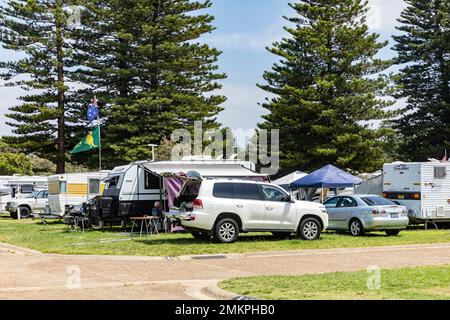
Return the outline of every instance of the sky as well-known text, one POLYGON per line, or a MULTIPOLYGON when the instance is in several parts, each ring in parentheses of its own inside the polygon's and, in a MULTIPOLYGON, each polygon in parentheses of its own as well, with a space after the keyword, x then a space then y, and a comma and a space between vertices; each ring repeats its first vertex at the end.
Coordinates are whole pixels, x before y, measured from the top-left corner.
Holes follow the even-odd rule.
MULTIPOLYGON (((264 83, 262 76, 265 70, 269 70, 278 59, 264 48, 287 36, 283 28, 287 23, 282 16, 293 16, 294 12, 287 4, 293 0, 212 0, 213 6, 207 11, 215 16, 214 25, 217 29, 200 40, 217 48, 223 52, 219 59, 220 72, 227 73, 227 79, 222 82, 223 86, 219 93, 229 97, 223 105, 224 110, 217 119, 225 126, 235 129, 247 130, 256 128, 257 123, 261 121, 261 116, 267 112, 257 104, 264 101, 268 94, 256 86, 257 83, 264 83)), ((369 0, 371 8, 368 19, 369 25, 372 31, 380 34, 382 40, 389 40, 389 46, 380 52, 380 57, 389 58, 393 56, 391 35, 396 33, 396 20, 406 5, 403 0, 369 0)), ((18 104, 17 97, 24 92, 18 88, 2 87, 0 82, 0 135, 11 134, 11 128, 5 124, 5 114, 11 106, 18 104)), ((14 59, 16 53, 8 52, 0 48, 0 59, 4 61, 14 59)))

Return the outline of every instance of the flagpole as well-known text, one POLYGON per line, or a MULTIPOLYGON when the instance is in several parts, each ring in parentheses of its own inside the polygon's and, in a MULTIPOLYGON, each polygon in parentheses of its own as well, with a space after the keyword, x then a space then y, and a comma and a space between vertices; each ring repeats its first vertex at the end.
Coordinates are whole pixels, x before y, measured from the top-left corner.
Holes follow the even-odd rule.
MULTIPOLYGON (((100 116, 100 112, 98 112, 98 116, 97 121, 98 121, 97 126, 98 124, 99 143, 99 167, 100 179, 101 181, 102 165, 102 151, 101 134, 101 127, 100 116)), ((94 98, 96 102, 97 100, 96 95, 94 98)))

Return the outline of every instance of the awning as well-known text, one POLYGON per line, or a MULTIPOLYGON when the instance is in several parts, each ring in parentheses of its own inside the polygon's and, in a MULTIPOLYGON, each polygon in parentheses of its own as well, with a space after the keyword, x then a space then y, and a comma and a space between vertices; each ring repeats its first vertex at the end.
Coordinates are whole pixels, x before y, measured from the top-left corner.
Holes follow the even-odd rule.
POLYGON ((160 162, 156 162, 152 163, 148 163, 142 164, 145 168, 159 175, 167 174, 171 173, 175 174, 182 173, 187 173, 192 171, 197 172, 204 178, 257 178, 266 179, 267 175, 258 174, 251 170, 246 168, 239 164, 209 164, 207 161, 201 164, 197 163, 182 163, 160 162))
POLYGON ((302 189, 323 188, 329 188, 333 189, 338 188, 349 188, 354 186, 360 184, 363 180, 348 173, 342 170, 331 165, 328 165, 293 183, 292 182, 291 189, 297 189, 304 188, 302 189))

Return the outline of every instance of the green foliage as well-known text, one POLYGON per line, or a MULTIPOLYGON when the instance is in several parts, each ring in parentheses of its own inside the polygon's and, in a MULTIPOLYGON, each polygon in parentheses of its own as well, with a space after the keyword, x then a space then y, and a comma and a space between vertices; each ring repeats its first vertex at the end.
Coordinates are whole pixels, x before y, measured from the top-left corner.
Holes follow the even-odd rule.
POLYGON ((295 167, 304 170, 312 170, 330 163, 355 171, 377 171, 385 160, 385 138, 393 132, 389 128, 377 128, 373 123, 374 119, 381 121, 394 116, 386 109, 394 103, 385 97, 391 95, 390 77, 379 74, 392 65, 392 61, 379 60, 375 55, 388 44, 378 41, 379 35, 369 33, 365 18, 368 10, 366 1, 356 0, 321 1, 315 0, 306 0, 289 4, 299 16, 286 19, 295 25, 284 28, 291 35, 267 50, 280 57, 281 61, 263 75, 267 83, 259 87, 277 96, 262 105, 271 113, 264 117, 265 122, 258 126, 262 129, 280 129, 280 137, 281 163, 283 167, 295 167))
POLYGON ((156 161, 168 161, 172 160, 172 151, 175 146, 175 143, 171 140, 164 138, 159 145, 156 150, 156 161))
MULTIPOLYGON (((98 88, 96 92, 101 108, 102 116, 107 116, 107 122, 102 131, 102 141, 105 166, 110 167, 132 161, 151 158, 151 149, 148 145, 169 137, 174 129, 185 129, 192 130, 195 121, 202 121, 205 130, 219 127, 215 117, 222 109, 219 105, 225 101, 225 97, 209 94, 220 87, 217 81, 223 79, 224 75, 217 72, 216 62, 221 52, 197 41, 202 35, 213 31, 212 23, 213 17, 199 11, 211 6, 211 1, 167 0, 134 0, 125 2, 121 0, 81 0, 78 2, 86 8, 82 15, 82 23, 85 27, 76 31, 74 36, 78 50, 78 59, 84 62, 84 68, 77 70, 77 80, 92 88, 98 88)), ((92 97, 92 91, 87 90, 79 93, 79 100, 85 101, 92 97)), ((74 154, 73 159, 80 162, 86 160, 74 154)), ((96 155, 89 160, 96 163, 96 155)), ((78 135, 75 143, 83 137, 78 135)))
POLYGON ((12 146, 21 150, 28 155, 32 153, 58 164, 58 172, 64 172, 65 154, 64 140, 65 136, 65 114, 68 110, 65 106, 65 96, 68 89, 65 79, 68 75, 66 68, 72 66, 73 62, 70 57, 70 51, 66 40, 69 32, 66 26, 67 14, 63 10, 64 0, 9 0, 6 5, 0 6, 0 30, 2 34, 1 41, 5 49, 13 50, 19 53, 21 58, 13 61, 1 62, 0 66, 4 71, 0 77, 6 80, 8 86, 19 86, 28 92, 20 98, 21 104, 9 108, 10 113, 6 115, 10 120, 8 124, 13 127, 14 135, 4 139, 12 146))
POLYGON ((398 52, 397 64, 403 65, 397 83, 402 87, 398 98, 406 98, 407 105, 401 118, 394 123, 394 127, 400 131, 400 153, 404 160, 419 161, 425 161, 430 157, 442 159, 445 149, 450 149, 450 2, 446 0, 406 0, 408 6, 401 14, 399 30, 403 32, 402 35, 394 37, 396 44, 394 49, 398 52))
POLYGON ((31 159, 25 155, 17 152, 2 140, 0 138, 0 175, 15 175, 13 174, 29 175, 33 174, 33 169, 31 159))
POLYGON ((16 174, 25 175, 32 175, 33 173, 31 160, 27 156, 23 154, 18 153, 0 152, 0 175, 12 175, 16 174))

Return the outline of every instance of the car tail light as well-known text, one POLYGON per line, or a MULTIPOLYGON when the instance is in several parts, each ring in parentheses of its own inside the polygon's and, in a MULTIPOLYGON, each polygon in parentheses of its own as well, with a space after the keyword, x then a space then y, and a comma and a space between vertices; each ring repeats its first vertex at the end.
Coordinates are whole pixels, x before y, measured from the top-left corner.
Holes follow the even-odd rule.
POLYGON ((200 199, 195 199, 194 202, 194 208, 197 209, 203 209, 203 201, 200 199))
POLYGON ((387 211, 383 209, 372 209, 371 212, 372 215, 379 215, 383 217, 384 217, 388 216, 387 211))

